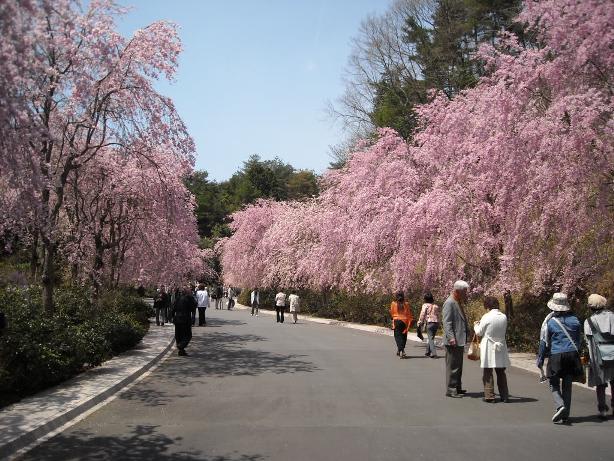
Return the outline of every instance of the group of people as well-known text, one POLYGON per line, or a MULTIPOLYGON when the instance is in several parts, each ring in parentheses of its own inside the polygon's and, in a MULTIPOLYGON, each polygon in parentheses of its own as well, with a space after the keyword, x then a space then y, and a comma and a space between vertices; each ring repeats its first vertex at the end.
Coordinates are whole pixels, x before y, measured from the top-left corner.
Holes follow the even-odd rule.
MULTIPOLYGON (((568 298, 564 293, 555 293, 547 304, 551 312, 543 321, 540 333, 540 344, 536 364, 542 375, 541 382, 548 382, 554 402, 553 422, 568 422, 571 410, 572 382, 586 380, 585 363, 588 369, 588 386, 596 388, 598 414, 605 420, 614 404, 614 395, 608 407, 606 400, 606 391, 608 384, 614 393, 614 312, 608 308, 606 298, 597 294, 590 295, 587 302, 592 314, 582 323, 572 311, 568 298), (585 343, 588 357, 581 355, 585 343)), ((462 398, 467 391, 462 386, 463 366, 466 346, 479 339, 479 353, 474 352, 474 360, 479 355, 484 393, 483 402, 495 403, 495 374, 500 402, 508 402, 510 397, 506 373, 510 360, 506 339, 507 317, 500 309, 498 298, 486 296, 482 302, 486 312, 473 326, 473 339, 465 309, 468 298, 469 284, 460 280, 454 283, 453 290, 441 308, 435 303, 431 293, 426 293, 417 324, 420 337, 423 330, 427 335, 426 357, 438 358, 435 336, 442 327, 445 352, 446 396, 452 398, 462 398)), ((210 290, 202 283, 196 288, 192 285, 170 290, 160 287, 155 295, 156 323, 174 322, 178 355, 187 355, 185 350, 192 337, 191 327, 195 325, 196 311, 198 310, 199 326, 206 326, 205 310, 210 306, 210 298, 215 300, 217 309, 223 308, 217 301, 228 296, 228 309, 232 309, 233 289, 224 290, 220 285, 210 290)), ((397 350, 396 355, 402 359, 407 357, 405 350, 409 329, 414 320, 411 306, 400 291, 389 307, 397 350)), ((287 304, 296 324, 301 300, 294 291, 288 296, 281 290, 275 297, 276 322, 283 323, 287 304)), ((254 288, 250 295, 251 315, 259 316, 260 292, 254 288)))
POLYGON ((159 286, 154 297, 154 308, 156 315, 156 325, 163 326, 167 323, 175 323, 175 333, 178 355, 183 356, 187 355, 185 350, 192 337, 191 327, 196 326, 197 316, 199 327, 207 325, 206 318, 206 310, 214 303, 216 309, 223 309, 225 297, 227 301, 227 309, 232 309, 234 305, 234 294, 231 287, 225 288, 219 285, 209 289, 202 283, 197 284, 188 284, 182 288, 159 286))
MULTIPOLYGON (((582 325, 577 316, 573 314, 567 296, 563 293, 555 293, 547 305, 551 311, 542 324, 537 365, 541 372, 543 382, 548 381, 555 407, 552 422, 568 422, 571 408, 572 382, 585 380, 585 369, 581 354, 583 332, 589 355, 584 361, 588 363, 588 385, 596 388, 598 413, 600 418, 606 419, 610 409, 606 402, 606 391, 608 384, 614 394, 614 312, 607 308, 607 299, 597 294, 590 295, 587 303, 593 314, 582 325), (543 367, 546 357, 548 361, 546 372, 543 367)), ((500 402, 509 402, 510 396, 506 373, 510 360, 506 341, 507 317, 499 308, 498 298, 487 296, 482 300, 486 313, 473 326, 473 339, 465 310, 468 297, 469 284, 461 280, 454 283, 452 292, 441 308, 434 303, 432 294, 426 292, 417 325, 420 337, 423 328, 428 337, 425 356, 437 358, 435 337, 439 328, 443 328, 443 344, 445 348, 446 396, 452 398, 462 398, 467 391, 462 386, 463 365, 466 346, 479 339, 479 352, 474 352, 474 360, 479 355, 484 392, 483 402, 495 403, 495 374, 500 402)), ((398 292, 390 307, 390 311, 397 350, 396 355, 406 359, 405 350, 408 330, 413 321, 412 311, 402 292, 398 292)), ((614 409, 614 395, 610 405, 614 409)))
MULTIPOLYGON (((293 290, 288 297, 284 292, 281 291, 275 295, 275 301, 276 319, 277 323, 284 323, 286 305, 289 304, 289 311, 292 315, 294 324, 296 324, 298 320, 298 313, 300 309, 300 298, 293 290)), ((250 299, 251 307, 251 316, 259 316, 260 298, 260 291, 256 288, 251 291, 250 299)))

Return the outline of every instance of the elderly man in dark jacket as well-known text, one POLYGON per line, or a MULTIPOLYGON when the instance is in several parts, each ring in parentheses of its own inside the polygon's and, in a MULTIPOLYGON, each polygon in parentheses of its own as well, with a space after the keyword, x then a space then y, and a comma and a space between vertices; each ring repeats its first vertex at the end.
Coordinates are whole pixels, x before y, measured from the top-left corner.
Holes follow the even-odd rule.
POLYGON ((172 308, 172 315, 175 326, 175 338, 179 356, 187 356, 185 349, 189 343, 192 337, 192 320, 191 315, 192 311, 196 309, 197 303, 192 293, 191 289, 188 285, 182 291, 172 308))
POLYGON ((460 280, 455 282, 453 292, 443 305, 442 314, 444 337, 444 343, 446 350, 446 383, 447 387, 446 396, 456 398, 460 397, 467 392, 462 387, 462 380, 464 347, 468 341, 469 331, 464 306, 467 300, 469 286, 467 282, 460 280))

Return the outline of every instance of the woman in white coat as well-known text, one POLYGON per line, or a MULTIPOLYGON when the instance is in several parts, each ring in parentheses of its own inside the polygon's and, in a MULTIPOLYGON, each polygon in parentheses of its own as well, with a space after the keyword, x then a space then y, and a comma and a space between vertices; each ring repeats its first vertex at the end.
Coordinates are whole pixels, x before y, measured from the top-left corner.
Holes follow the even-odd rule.
POLYGON ((474 324, 474 329, 477 336, 481 337, 480 352, 481 367, 483 371, 484 397, 482 401, 495 404, 494 383, 493 369, 496 373, 497 377, 497 385, 501 401, 508 402, 509 394, 505 369, 510 366, 510 362, 506 342, 507 317, 499 309, 499 303, 497 298, 488 296, 484 300, 484 306, 488 311, 480 320, 474 324))

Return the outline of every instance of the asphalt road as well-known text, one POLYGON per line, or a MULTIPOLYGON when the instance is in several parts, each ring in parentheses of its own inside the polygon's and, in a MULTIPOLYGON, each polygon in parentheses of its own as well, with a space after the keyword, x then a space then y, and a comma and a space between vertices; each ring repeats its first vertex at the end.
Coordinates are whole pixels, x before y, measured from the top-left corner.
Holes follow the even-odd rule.
POLYGON ((194 329, 194 337, 188 349, 189 357, 170 356, 151 375, 87 418, 26 454, 22 460, 241 460, 454 460, 587 460, 614 460, 614 418, 602 423, 595 417, 596 405, 593 392, 574 387, 571 425, 554 425, 550 420, 553 410, 549 389, 528 372, 512 369, 508 374, 512 403, 483 404, 478 364, 465 362, 464 386, 470 391, 463 399, 444 398, 444 360, 424 358, 422 345, 408 342, 409 360, 396 358, 393 338, 339 327, 306 322, 277 324, 272 316, 251 317, 247 311, 208 311, 210 326, 194 329))

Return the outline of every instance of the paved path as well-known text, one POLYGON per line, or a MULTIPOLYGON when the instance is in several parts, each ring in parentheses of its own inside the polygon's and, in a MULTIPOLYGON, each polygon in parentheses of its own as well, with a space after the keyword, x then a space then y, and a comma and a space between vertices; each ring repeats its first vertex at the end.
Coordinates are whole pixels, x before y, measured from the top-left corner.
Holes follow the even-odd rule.
POLYGON ((408 343, 409 360, 398 360, 391 337, 313 322, 277 325, 268 314, 253 319, 246 311, 210 311, 210 327, 195 329, 189 357, 170 356, 148 377, 81 422, 29 452, 23 460, 119 459, 124 460, 312 460, 481 460, 611 460, 614 419, 601 423, 595 417, 594 393, 575 387, 571 426, 554 426, 550 421, 552 406, 548 388, 537 383, 535 375, 514 368, 509 374, 513 403, 492 405, 481 402, 480 370, 475 363, 466 363, 465 386, 471 392, 461 400, 444 398, 443 360, 424 359, 422 344, 408 343))
POLYGON ((117 356, 71 379, 0 410, 0 459, 10 456, 83 414, 131 383, 157 363, 171 347, 174 342, 174 336, 170 327, 161 327, 151 326, 143 340, 133 349, 117 356))

